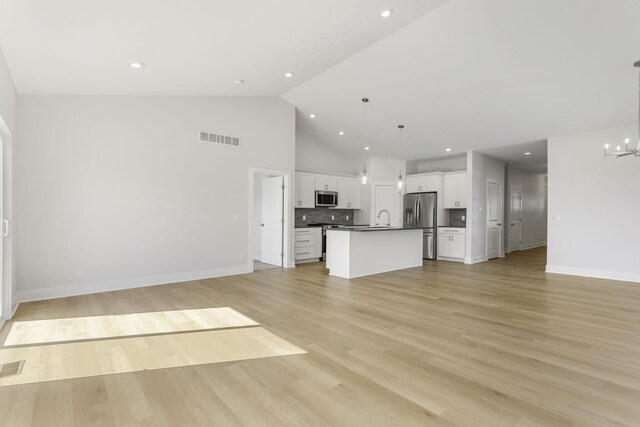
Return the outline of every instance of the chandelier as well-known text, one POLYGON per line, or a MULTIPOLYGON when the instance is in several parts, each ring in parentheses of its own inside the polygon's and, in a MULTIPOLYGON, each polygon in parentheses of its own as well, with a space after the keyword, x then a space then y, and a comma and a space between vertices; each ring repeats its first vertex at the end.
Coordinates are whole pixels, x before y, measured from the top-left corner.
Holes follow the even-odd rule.
MULTIPOLYGON (((640 82, 639 84, 639 90, 638 129, 638 138, 639 136, 638 146, 635 148, 629 148, 630 139, 628 138, 624 140, 624 151, 622 151, 622 147, 618 145, 614 152, 609 152, 609 144, 605 144, 604 148, 604 152, 605 156, 612 156, 617 158, 632 155, 636 156, 640 156, 640 82)), ((640 60, 634 63, 633 65, 640 70, 640 60)))

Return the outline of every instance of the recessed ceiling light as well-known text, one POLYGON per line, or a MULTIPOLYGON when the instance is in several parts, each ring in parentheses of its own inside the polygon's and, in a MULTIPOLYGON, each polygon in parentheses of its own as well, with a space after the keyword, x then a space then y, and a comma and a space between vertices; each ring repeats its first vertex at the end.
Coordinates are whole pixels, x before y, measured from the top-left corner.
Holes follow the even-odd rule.
POLYGON ((345 134, 344 131, 339 131, 339 135, 344 135, 345 134))
POLYGON ((385 10, 380 13, 380 17, 385 18, 387 18, 391 16, 393 12, 393 10, 392 9, 389 9, 385 10))
POLYGON ((236 80, 233 82, 237 85, 240 85, 245 83, 245 81, 241 79, 237 80, 236 80))
POLYGON ((316 115, 314 114, 310 114, 309 117, 312 118, 316 118, 316 115))
POLYGON ((446 152, 450 152, 453 150, 450 148, 446 148, 445 150, 446 152))
POLYGON ((364 147, 364 150, 368 150, 366 151, 370 150, 370 147, 364 147))
POLYGON ((530 155, 533 153, 529 152, 525 152, 524 155, 530 155))
POLYGON ((288 72, 283 75, 287 78, 290 78, 294 76, 294 74, 290 72, 288 72))
POLYGON ((138 69, 142 68, 146 65, 142 62, 132 62, 130 65, 131 68, 138 69))

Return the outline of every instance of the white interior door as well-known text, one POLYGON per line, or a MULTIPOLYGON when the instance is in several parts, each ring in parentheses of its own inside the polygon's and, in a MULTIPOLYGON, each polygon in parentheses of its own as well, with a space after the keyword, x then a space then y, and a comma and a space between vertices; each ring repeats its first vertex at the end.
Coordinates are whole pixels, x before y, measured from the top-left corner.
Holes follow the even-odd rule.
POLYGON ((283 256, 283 176, 271 178, 266 178, 262 180, 262 207, 261 211, 262 215, 261 230, 261 262, 269 264, 282 266, 283 256))
POLYGON ((517 251, 521 250, 521 235, 522 213, 522 190, 516 187, 511 187, 510 196, 510 210, 509 217, 510 221, 509 228, 509 251, 517 251))
POLYGON ((373 213, 374 216, 372 225, 387 226, 385 225, 397 226, 401 226, 401 193, 396 185, 379 185, 375 187, 375 209, 373 213))
POLYGON ((487 181, 487 206, 486 210, 487 218, 487 259, 499 258, 500 254, 500 241, 502 222, 502 186, 500 183, 493 181, 487 181))

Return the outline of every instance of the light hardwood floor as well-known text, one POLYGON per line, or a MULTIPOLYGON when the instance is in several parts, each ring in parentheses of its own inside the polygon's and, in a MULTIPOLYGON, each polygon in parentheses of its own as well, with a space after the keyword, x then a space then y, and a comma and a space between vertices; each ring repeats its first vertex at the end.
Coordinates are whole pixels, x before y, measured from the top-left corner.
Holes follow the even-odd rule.
MULTIPOLYGON (((19 307, 15 320, 43 319, 214 307, 230 307, 260 323, 267 330, 305 350, 306 354, 146 371, 24 385, 0 387, 0 424, 13 426, 32 425, 328 425, 335 426, 462 425, 475 426, 528 425, 640 425, 640 284, 544 274, 545 252, 543 248, 516 253, 502 259, 471 266, 444 262, 425 262, 423 267, 351 280, 329 277, 321 264, 306 264, 293 269, 274 269, 239 276, 24 304, 19 307)), ((10 321, 0 332, 2 343, 6 337, 10 321)))

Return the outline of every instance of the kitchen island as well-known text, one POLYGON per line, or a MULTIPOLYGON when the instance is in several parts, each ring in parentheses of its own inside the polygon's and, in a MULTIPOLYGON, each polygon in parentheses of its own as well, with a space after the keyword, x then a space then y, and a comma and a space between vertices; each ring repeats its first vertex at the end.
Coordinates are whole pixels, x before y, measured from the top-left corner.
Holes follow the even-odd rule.
POLYGON ((423 229, 407 229, 395 227, 346 227, 327 230, 327 260, 326 264, 330 275, 347 278, 353 278, 397 270, 422 266, 423 236, 423 229))

